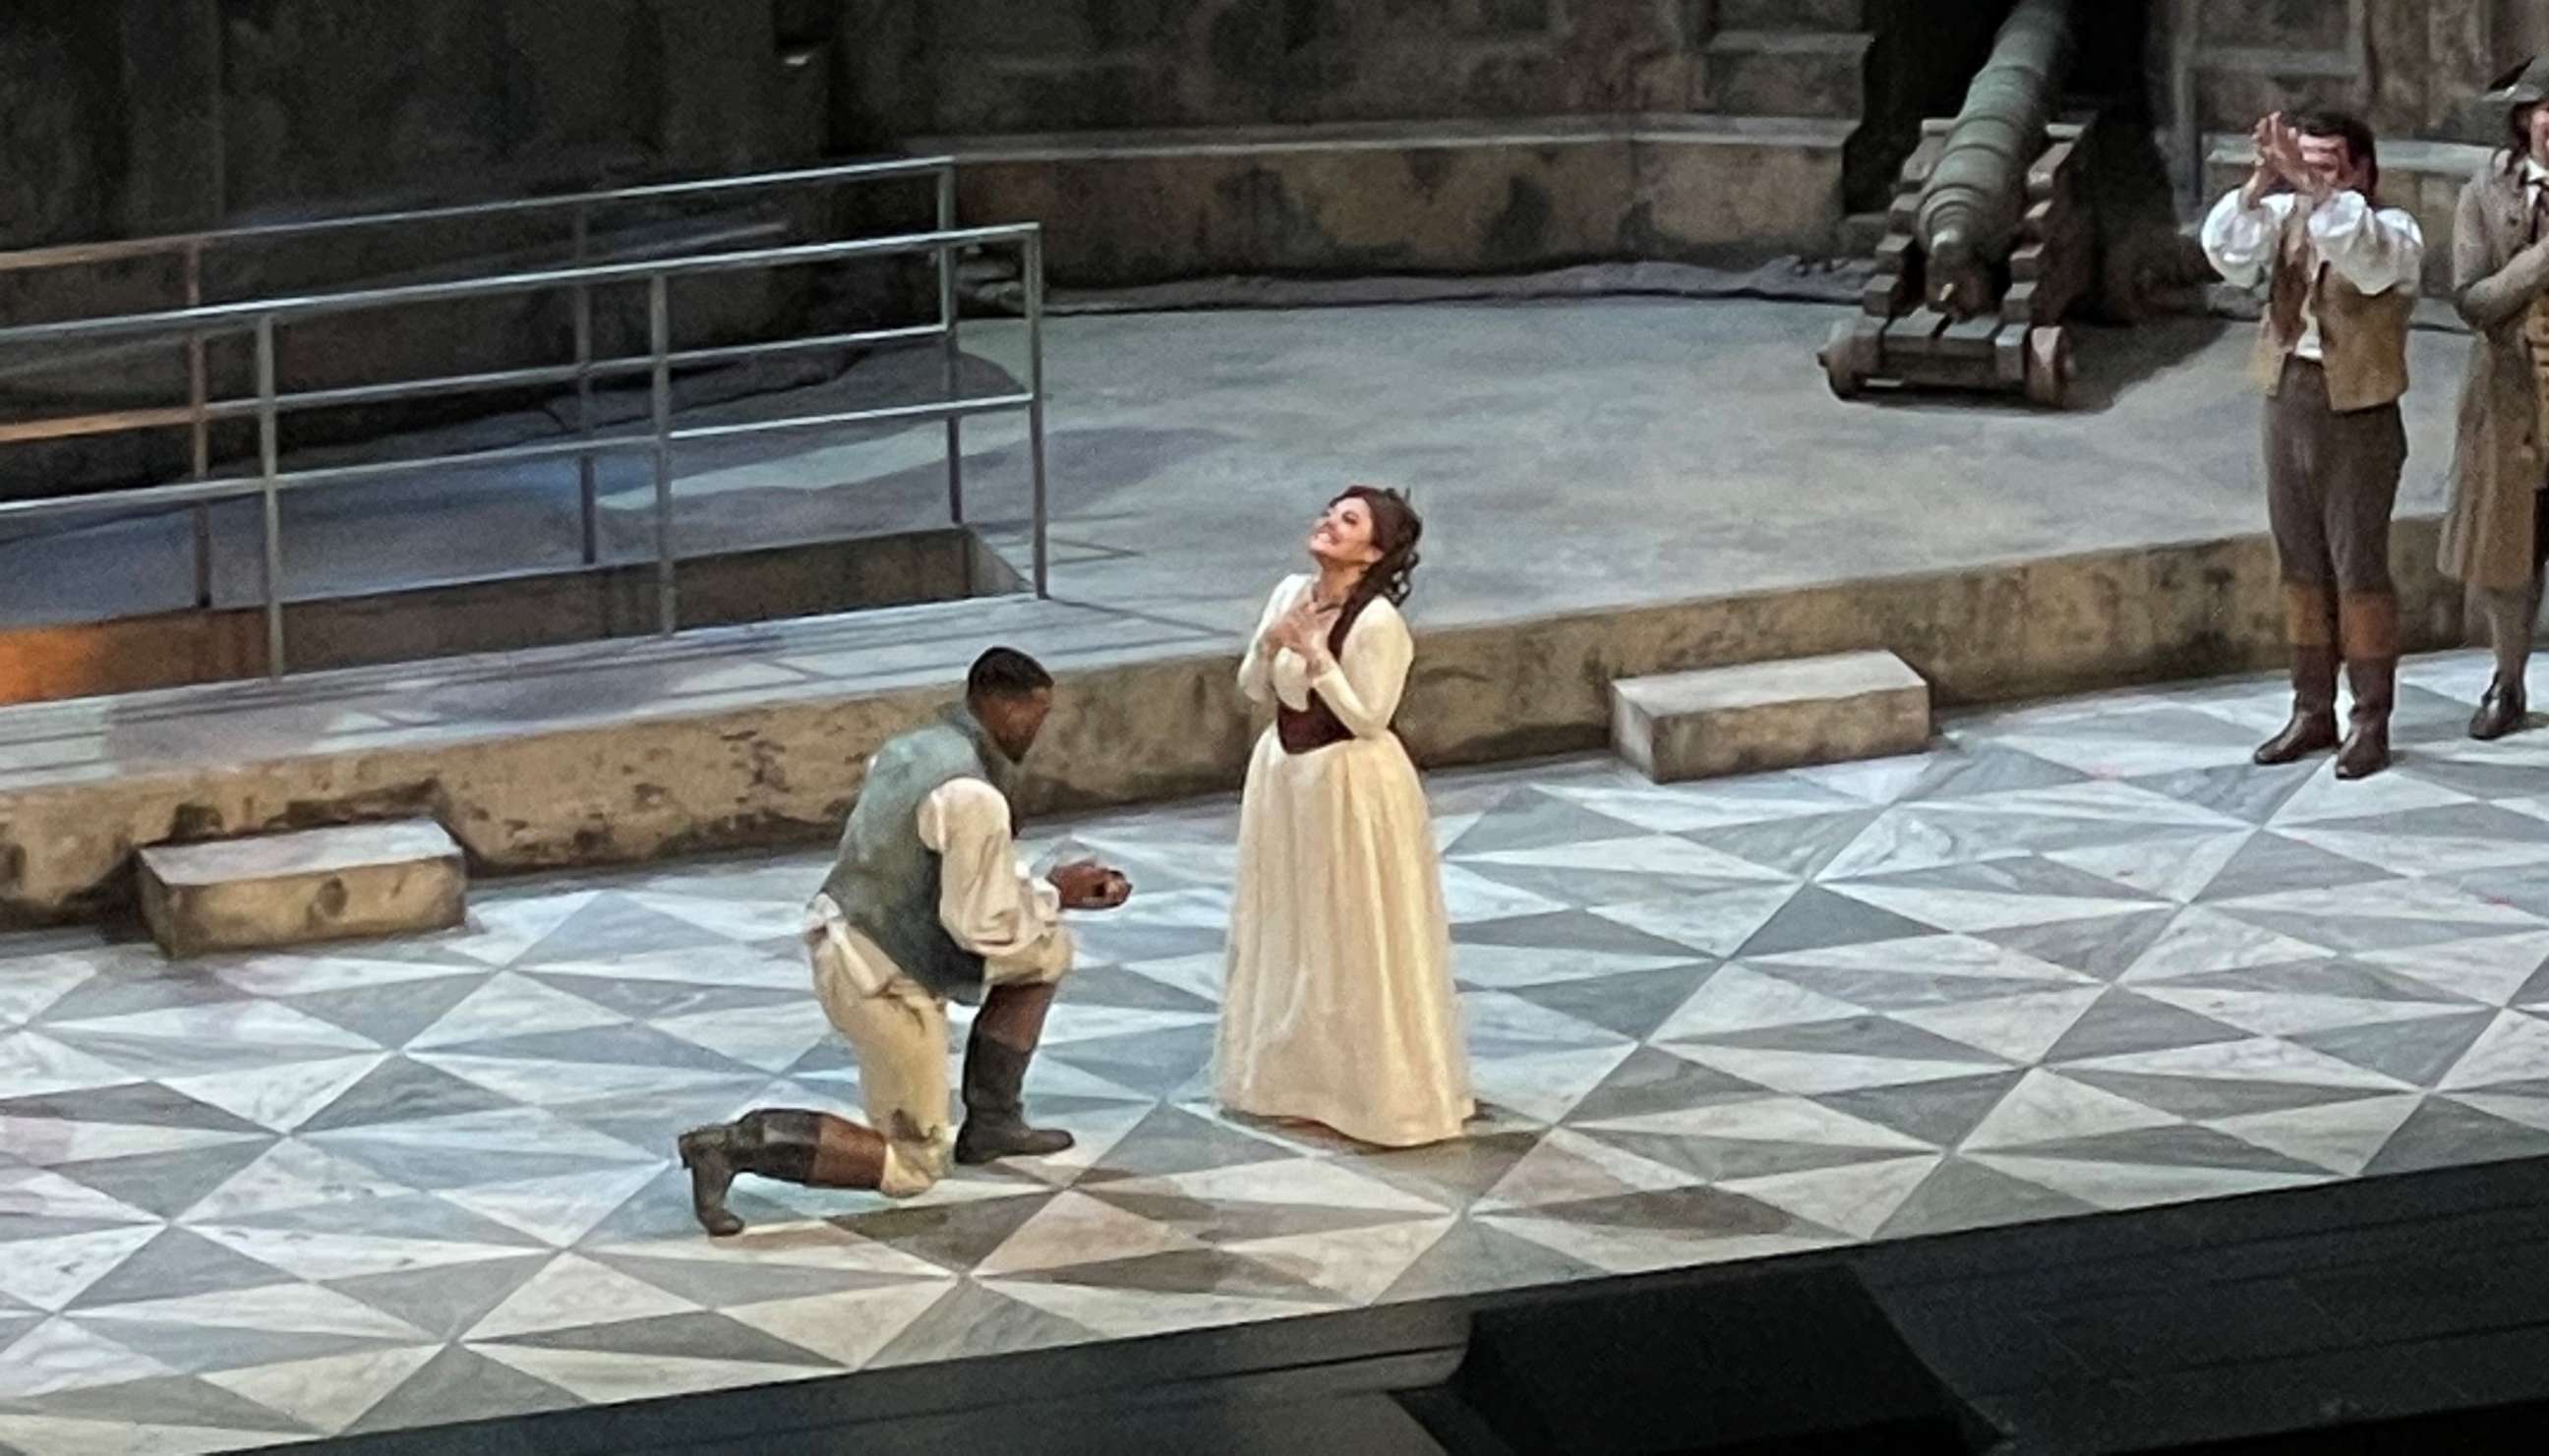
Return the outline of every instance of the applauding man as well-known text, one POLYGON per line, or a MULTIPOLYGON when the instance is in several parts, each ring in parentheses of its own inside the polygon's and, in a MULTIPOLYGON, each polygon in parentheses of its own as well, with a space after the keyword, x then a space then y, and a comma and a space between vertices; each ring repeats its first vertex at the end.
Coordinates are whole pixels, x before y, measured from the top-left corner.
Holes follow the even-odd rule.
POLYGON ((2204 224, 2202 240, 2213 265, 2230 282, 2245 287, 2266 279, 2269 302, 2255 352, 2255 376, 2265 390, 2264 446, 2270 523, 2284 581, 2295 697, 2290 723, 2254 755, 2260 764, 2284 764, 2339 744, 2334 706, 2336 669, 2342 661, 2352 694, 2351 724, 2337 755, 2336 775, 2355 779, 2387 766, 2400 619, 2388 557, 2391 513, 2407 447, 2398 402, 2407 388, 2407 339, 2422 265, 2423 236, 2410 214, 2374 205, 2379 173, 2374 135, 2364 122, 2336 112, 2267 116, 2255 127, 2256 162, 2244 185, 2221 198, 2204 224))
POLYGON ((723 1201, 737 1172, 812 1186, 876 1190, 905 1198, 935 1185, 953 1161, 971 1164, 1012 1155, 1050 1155, 1073 1145, 1071 1135, 1025 1124, 1021 1088, 1059 979, 1072 965, 1072 944, 1059 912, 1114 908, 1131 892, 1122 874, 1088 862, 1063 865, 1042 882, 1023 873, 1016 860, 1010 799, 1016 766, 1033 743, 1052 704, 1052 679, 1032 658, 996 647, 974 663, 964 704, 943 720, 893 739, 871 761, 833 868, 809 909, 805 929, 816 992, 829 1020, 856 1049, 869 1127, 815 1110, 766 1109, 680 1137, 679 1154, 692 1176, 695 1214, 710 1234, 732 1234, 744 1227, 723 1201), (964 1123, 950 1135, 945 1001, 979 1002, 963 1070, 964 1123))

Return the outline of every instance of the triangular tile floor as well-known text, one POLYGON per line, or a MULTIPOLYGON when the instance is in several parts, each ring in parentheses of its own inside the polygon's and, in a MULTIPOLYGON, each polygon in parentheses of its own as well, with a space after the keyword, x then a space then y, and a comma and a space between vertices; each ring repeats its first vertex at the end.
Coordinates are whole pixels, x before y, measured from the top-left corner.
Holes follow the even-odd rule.
POLYGON ((1091 1327, 988 1287, 968 1282, 949 1286, 945 1293, 911 1320, 869 1359, 869 1368, 929 1362, 1088 1342, 1096 1333, 1091 1327))
POLYGON ((2282 715, 2282 689, 2262 680, 1962 717, 1928 756, 1669 786, 1592 759, 1442 776, 1437 829, 1478 1117, 1463 1139, 1393 1151, 1215 1108, 1212 1067, 1236 819, 1231 798, 1033 827, 1040 840, 1101 846, 1153 887, 1121 911, 1089 918, 1027 1090, 1031 1112, 1082 1137, 1062 1157, 964 1170, 915 1201, 740 1179, 730 1197, 751 1230, 713 1242, 698 1231, 672 1138, 759 1104, 860 1113, 859 1068, 812 1000, 793 921, 825 867, 821 851, 485 886, 466 929, 408 941, 219 958, 179 975, 147 948, 74 931, 0 942, 0 1450, 190 1452, 405 1427, 1677 1267, 2549 1151, 2549 735, 2470 747, 2441 698, 2414 694, 2401 767, 2362 784, 2243 761, 2282 715))

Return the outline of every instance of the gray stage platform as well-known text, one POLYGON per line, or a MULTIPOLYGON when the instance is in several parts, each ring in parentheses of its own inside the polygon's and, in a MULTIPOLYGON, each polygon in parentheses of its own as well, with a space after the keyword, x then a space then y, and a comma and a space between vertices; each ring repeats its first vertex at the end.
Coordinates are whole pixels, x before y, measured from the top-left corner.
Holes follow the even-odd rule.
MULTIPOLYGON (((2207 318, 2081 340, 2084 410, 2056 415, 1935 397, 1846 406, 1828 397, 1812 355, 1835 310, 1758 302, 1615 301, 1063 318, 1051 329, 1054 598, 954 602, 746 628, 0 709, 0 848, 19 868, 8 898, 19 912, 73 912, 111 892, 131 848, 167 837, 406 812, 441 817, 487 868, 624 860, 709 846, 826 838, 868 744, 928 708, 985 644, 1009 640, 1078 677, 1041 765, 1049 803, 1089 805, 1207 791, 1234 783, 1249 733, 1227 690, 1227 665, 1267 589, 1296 565, 1308 517, 1345 481, 1377 479, 1411 489, 1429 523, 1413 617, 1422 639, 1405 731, 1422 758, 1441 764, 1596 746, 1609 675, 1878 645, 1900 652, 1953 703, 2270 662, 2280 632, 2241 328, 2207 318)), ((574 487, 565 473, 449 479, 295 507, 293 580, 346 591, 573 555, 574 487)), ((687 551, 933 523, 946 507, 934 426, 845 439, 788 454, 702 451, 683 460, 680 530, 687 551)), ((12 617, 172 605, 186 585, 178 523, 167 521, 0 547, 12 617)), ((2431 540, 2461 340, 2419 332, 2399 558, 2414 646, 2457 641, 2457 599, 2432 582, 2431 540)), ((969 517, 1012 561, 1024 555, 1025 473, 1014 420, 971 429, 969 517)), ((886 357, 815 393, 919 389, 931 372, 886 357)), ((985 372, 1017 368, 1018 324, 970 325, 985 372)), ((626 553, 642 538, 642 501, 614 480, 610 539, 626 553)), ((241 526, 223 536, 224 592, 239 600, 253 553, 241 526)), ((557 430, 545 415, 473 425, 482 440, 557 430)), ((694 419, 803 405, 768 397, 695 411, 694 419)))

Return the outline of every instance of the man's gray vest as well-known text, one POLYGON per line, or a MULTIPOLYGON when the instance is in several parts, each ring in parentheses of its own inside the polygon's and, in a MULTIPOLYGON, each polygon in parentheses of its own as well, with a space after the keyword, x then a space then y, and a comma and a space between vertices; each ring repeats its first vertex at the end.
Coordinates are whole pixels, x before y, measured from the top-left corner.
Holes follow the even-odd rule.
POLYGON ((984 958, 962 947, 946 932, 939 915, 941 857, 921 842, 915 816, 937 788, 959 777, 982 777, 1008 799, 1013 795, 1015 768, 969 711, 958 706, 943 721, 895 737, 875 754, 841 839, 837 860, 821 890, 839 906, 845 919, 891 957, 897 967, 933 994, 972 1004, 981 998, 985 973, 984 958))

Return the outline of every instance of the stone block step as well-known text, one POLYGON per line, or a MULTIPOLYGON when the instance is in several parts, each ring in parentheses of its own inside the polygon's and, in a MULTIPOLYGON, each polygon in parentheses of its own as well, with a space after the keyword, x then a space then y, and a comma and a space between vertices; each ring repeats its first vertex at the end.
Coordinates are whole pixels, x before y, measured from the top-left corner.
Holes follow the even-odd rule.
POLYGON ((1867 33, 1777 30, 1724 30, 1712 38, 1707 48, 1707 109, 1721 114, 1856 119, 1863 113, 1865 92, 1865 55, 1874 38, 1867 33))
POLYGON ((1721 31, 1799 31, 1853 32, 1867 29, 1865 0, 1718 0, 1716 22, 1721 31))
POLYGON ((463 922, 467 870, 462 850, 439 824, 422 819, 310 830, 192 845, 147 847, 139 853, 139 901, 154 940, 169 956, 445 929, 463 922))
POLYGON ((1891 652, 1866 651, 1618 680, 1611 684, 1614 750, 1656 781, 1662 782, 1912 753, 1926 746, 1932 731, 1930 687, 1920 676, 1891 652))

